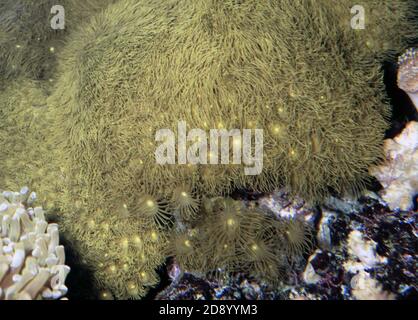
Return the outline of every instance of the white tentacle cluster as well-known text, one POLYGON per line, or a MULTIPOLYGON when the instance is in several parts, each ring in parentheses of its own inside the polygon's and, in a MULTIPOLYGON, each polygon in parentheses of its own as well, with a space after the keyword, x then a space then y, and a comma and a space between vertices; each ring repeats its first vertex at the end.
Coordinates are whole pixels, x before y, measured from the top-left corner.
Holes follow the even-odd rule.
POLYGON ((0 300, 55 299, 62 298, 67 292, 65 281, 70 269, 65 263, 65 256, 64 247, 59 244, 58 224, 49 224, 45 219, 44 212, 41 207, 31 207, 37 195, 33 192, 29 194, 29 190, 25 187, 19 192, 3 192, 0 196, 0 300))

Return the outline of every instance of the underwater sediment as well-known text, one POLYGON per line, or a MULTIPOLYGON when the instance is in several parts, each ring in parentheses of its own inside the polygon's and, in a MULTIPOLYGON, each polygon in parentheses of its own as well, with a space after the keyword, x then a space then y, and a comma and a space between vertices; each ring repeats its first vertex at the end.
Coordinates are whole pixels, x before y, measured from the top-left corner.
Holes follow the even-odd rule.
MULTIPOLYGON (((237 188, 267 193, 283 186, 314 203, 319 203, 333 191, 340 193, 358 193, 369 180, 368 168, 383 160, 383 140, 390 112, 382 81, 381 61, 402 50, 417 26, 407 20, 413 4, 407 1, 395 4, 384 1, 367 2, 370 28, 365 33, 349 28, 351 1, 271 1, 267 3, 255 1, 121 0, 95 15, 78 30, 71 31, 60 48, 57 66, 42 103, 47 124, 34 128, 40 138, 15 128, 27 127, 32 116, 24 116, 14 108, 22 104, 11 99, 28 99, 21 81, 6 85, 21 93, 3 91, 0 102, 9 108, 2 116, 8 125, 0 125, 4 145, 10 145, 2 156, 8 164, 0 182, 8 189, 10 184, 39 186, 58 211, 61 207, 60 222, 69 238, 76 243, 101 287, 108 288, 116 298, 139 298, 159 281, 154 269, 169 255, 176 255, 186 268, 207 272, 220 268, 226 270, 244 269, 256 274, 267 273, 268 280, 277 279, 281 268, 289 268, 294 253, 286 251, 286 233, 292 227, 284 221, 273 220, 261 212, 245 210, 224 198, 218 209, 211 208, 210 198, 225 197, 237 188), (179 120, 186 121, 188 128, 264 129, 264 167, 261 176, 244 176, 243 165, 158 165, 155 161, 155 132, 166 127, 176 132, 179 120), (224 242, 210 237, 211 225, 225 227, 224 242), (197 252, 215 250, 214 261, 199 261, 197 252), (23 164, 36 158, 37 175, 23 164), (386 22, 388 32, 382 32, 379 18, 386 22), (265 253, 259 257, 253 249, 263 247, 265 253), (35 157, 21 158, 22 153, 31 154, 36 149, 35 157), (243 235, 249 235, 247 245, 242 242, 243 235), (23 168, 13 172, 14 163, 23 168), (279 224, 273 232, 270 225, 279 224), (248 231, 247 224, 256 222, 248 231), (262 244, 252 247, 258 241, 262 244)), ((34 74, 23 66, 22 74, 34 74)), ((32 99, 27 108, 35 110, 32 99)))

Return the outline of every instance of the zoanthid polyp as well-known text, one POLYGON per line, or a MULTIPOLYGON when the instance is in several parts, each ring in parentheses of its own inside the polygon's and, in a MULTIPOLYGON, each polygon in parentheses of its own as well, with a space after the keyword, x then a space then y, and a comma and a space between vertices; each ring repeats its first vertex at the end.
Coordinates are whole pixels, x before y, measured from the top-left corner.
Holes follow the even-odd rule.
MULTIPOLYGON (((364 43, 369 34, 349 27, 352 1, 304 0, 241 1, 229 0, 120 0, 92 18, 84 28, 69 35, 66 46, 59 55, 58 81, 48 105, 55 120, 54 133, 50 138, 56 149, 55 160, 60 164, 64 193, 63 205, 73 206, 75 196, 81 205, 75 210, 67 210, 61 218, 69 233, 79 240, 87 258, 108 267, 96 273, 96 278, 114 289, 115 297, 123 297, 132 293, 120 283, 133 280, 139 297, 147 288, 139 274, 144 271, 153 281, 153 270, 163 259, 162 251, 172 218, 201 219, 201 198, 226 195, 237 187, 266 192, 282 186, 312 202, 320 202, 333 191, 341 194, 359 192, 369 180, 368 167, 381 161, 383 138, 390 112, 383 86, 380 58, 388 54, 385 48, 364 43), (170 128, 176 136, 178 121, 185 121, 188 128, 212 129, 263 129, 263 167, 259 175, 244 175, 245 164, 159 164, 154 160, 158 144, 154 135, 161 129, 170 128), (140 233, 148 235, 141 248, 128 246, 140 253, 134 256, 118 249, 122 239, 130 239, 140 233), (104 238, 95 228, 88 230, 88 224, 79 227, 80 215, 112 227, 104 238)), ((395 49, 405 44, 413 24, 408 29, 403 20, 413 2, 404 1, 395 12, 387 1, 370 1, 367 5, 368 25, 377 43, 387 43, 395 49), (389 23, 388 32, 377 32, 382 28, 379 18, 389 23)), ((254 251, 249 247, 240 251, 242 255, 251 257, 251 265, 261 273, 276 263, 270 250, 271 239, 257 234, 253 243, 264 250, 254 251)), ((306 247, 298 232, 289 234, 290 253, 306 247)), ((188 262, 188 245, 181 248, 188 262)))

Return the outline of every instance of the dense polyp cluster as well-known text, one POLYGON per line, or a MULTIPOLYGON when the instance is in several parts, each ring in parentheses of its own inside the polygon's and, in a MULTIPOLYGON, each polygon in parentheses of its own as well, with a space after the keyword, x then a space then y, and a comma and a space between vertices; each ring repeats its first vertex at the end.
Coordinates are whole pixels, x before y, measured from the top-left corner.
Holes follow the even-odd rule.
POLYGON ((4 79, 25 78, 7 85, 0 95, 0 143, 8 147, 0 152, 1 165, 0 184, 22 183, 39 186, 47 204, 60 210, 60 219, 66 233, 93 268, 96 280, 104 289, 102 299, 140 297, 159 280, 154 269, 163 262, 166 254, 174 254, 186 269, 208 271, 219 268, 229 271, 240 269, 276 280, 282 267, 290 267, 294 258, 309 247, 309 233, 299 221, 276 221, 259 212, 248 211, 229 199, 218 200, 213 207, 207 198, 222 197, 237 189, 269 191, 282 186, 312 202, 319 202, 332 191, 356 193, 368 180, 367 168, 382 159, 382 142, 389 112, 384 93, 379 62, 401 50, 417 26, 409 21, 414 1, 393 2, 374 0, 365 2, 366 30, 352 30, 350 25, 352 1, 306 0, 241 1, 231 0, 140 0, 90 1, 61 1, 66 10, 68 30, 62 33, 44 29, 43 22, 50 17, 50 1, 6 1, 0 3, 0 70, 4 79), (263 172, 256 176, 245 176, 242 165, 156 164, 154 153, 158 145, 154 136, 159 129, 170 129, 176 134, 178 121, 185 121, 188 129, 262 129, 264 133, 263 172), (203 252, 214 258, 206 264, 200 257, 203 252), (38 108, 32 103, 38 93, 42 96, 38 108), (41 79, 41 83, 25 82, 29 78, 41 79), (17 21, 16 16, 21 10, 24 14, 17 21), (113 2, 105 11, 98 10, 113 2), (38 92, 38 85, 47 89, 38 92))
POLYGON ((257 209, 245 207, 242 202, 227 198, 220 197, 204 200, 205 211, 203 220, 195 223, 192 229, 174 232, 168 242, 167 255, 174 256, 182 271, 203 273, 216 270, 222 274, 243 270, 270 283, 277 283, 281 278, 282 272, 290 267, 294 261, 298 259, 311 248, 312 234, 306 223, 298 219, 275 218, 257 209))
POLYGON ((13 79, 20 76, 24 76, 33 79, 40 79, 49 80, 54 77, 54 68, 56 64, 56 55, 60 50, 67 35, 79 27, 80 23, 88 21, 91 16, 115 0, 94 0, 80 1, 62 0, 58 2, 65 10, 65 28, 61 30, 54 30, 51 25, 54 14, 51 10, 57 3, 52 0, 3 0, 0 4, 0 74, 7 79, 13 79))

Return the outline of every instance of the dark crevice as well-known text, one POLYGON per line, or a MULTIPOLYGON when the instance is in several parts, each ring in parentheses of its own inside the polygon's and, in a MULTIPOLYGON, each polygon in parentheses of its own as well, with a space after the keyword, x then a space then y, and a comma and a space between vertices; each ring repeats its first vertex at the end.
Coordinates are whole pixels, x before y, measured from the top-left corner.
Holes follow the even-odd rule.
POLYGON ((392 107, 391 126, 386 132, 385 139, 392 138, 399 134, 405 127, 409 121, 418 121, 418 112, 406 93, 402 90, 398 88, 397 83, 397 64, 391 61, 385 61, 383 64, 384 78, 384 82, 389 100, 392 107))
POLYGON ((155 287, 151 288, 148 292, 142 299, 143 300, 155 300, 157 294, 161 292, 164 288, 166 288, 170 285, 171 281, 168 275, 167 270, 167 266, 170 262, 172 258, 167 258, 164 264, 159 267, 156 271, 160 279, 160 282, 155 287))
POLYGON ((68 275, 65 283, 69 290, 66 296, 69 300, 94 300, 98 299, 100 290, 96 285, 94 278, 94 272, 87 264, 83 263, 78 252, 77 252, 72 244, 66 238, 61 236, 60 239, 60 244, 64 246, 65 250, 66 260, 66 264, 71 268, 71 272, 68 275))

